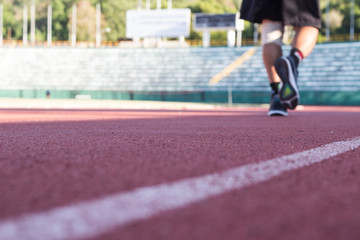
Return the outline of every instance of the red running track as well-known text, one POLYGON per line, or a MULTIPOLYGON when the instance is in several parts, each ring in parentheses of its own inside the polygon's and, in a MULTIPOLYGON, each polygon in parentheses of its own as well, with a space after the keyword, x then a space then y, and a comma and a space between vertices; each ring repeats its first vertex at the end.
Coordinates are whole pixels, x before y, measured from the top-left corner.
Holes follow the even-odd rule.
MULTIPOLYGON (((306 107, 302 110, 293 112, 289 118, 270 118, 266 116, 266 109, 249 108, 210 110, 206 111, 132 110, 0 110, 0 222, 13 221, 33 213, 42 213, 56 208, 100 199, 113 194, 125 193, 142 187, 153 186, 225 171, 233 168, 293 154, 335 142, 360 137, 360 108, 306 107)), ((158 240, 165 239, 179 240, 186 239, 295 239, 339 239, 360 240, 360 149, 356 148, 319 163, 283 173, 269 180, 225 193, 182 207, 163 212, 154 216, 127 224, 107 232, 95 235, 91 239, 158 240)), ((160 195, 157 201, 161 203, 162 199, 160 195)))

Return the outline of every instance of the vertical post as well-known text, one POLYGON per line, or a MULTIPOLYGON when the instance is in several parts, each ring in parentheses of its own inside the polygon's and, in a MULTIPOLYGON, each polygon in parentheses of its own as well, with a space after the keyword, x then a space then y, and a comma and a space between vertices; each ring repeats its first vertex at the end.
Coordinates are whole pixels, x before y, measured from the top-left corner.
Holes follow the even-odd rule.
POLYGON ((101 47, 101 7, 100 3, 97 3, 96 6, 96 47, 101 47))
POLYGON ((237 34, 236 39, 236 45, 237 47, 241 47, 242 45, 242 31, 243 31, 245 27, 244 24, 244 20, 240 20, 240 15, 238 12, 236 15, 236 30, 237 34))
POLYGON ((146 10, 150 10, 151 7, 150 0, 146 0, 146 10))
POLYGON ((327 0, 326 3, 326 41, 329 42, 330 40, 330 23, 329 8, 330 8, 329 5, 330 5, 329 0, 327 0))
POLYGON ((354 41, 354 26, 355 18, 354 9, 355 7, 354 0, 351 0, 351 4, 350 9, 351 13, 350 14, 350 41, 354 41))
POLYGON ((28 39, 27 33, 28 35, 27 26, 28 28, 27 24, 28 12, 28 8, 26 4, 24 4, 23 9, 23 46, 27 46, 27 37, 28 39))
POLYGON ((3 4, 0 4, 0 46, 4 45, 3 44, 3 4))
POLYGON ((31 3, 31 8, 30 12, 31 16, 31 24, 30 28, 31 44, 35 44, 35 36, 36 32, 35 27, 36 29, 35 16, 36 12, 34 11, 36 11, 35 4, 35 0, 32 0, 31 3))
POLYGON ((141 10, 142 8, 142 0, 138 0, 137 10, 141 10))
POLYGON ((172 0, 168 0, 168 9, 172 9, 172 0))
POLYGON ((232 83, 229 77, 227 81, 228 83, 228 103, 229 107, 232 107, 233 103, 232 87, 232 83))
POLYGON ((259 36, 258 33, 258 25, 256 22, 254 25, 254 45, 257 45, 258 43, 259 36))
POLYGON ((76 24, 77 16, 77 7, 76 3, 73 4, 72 17, 72 45, 73 47, 76 46, 76 28, 77 22, 76 24))
POLYGON ((47 45, 48 47, 52 46, 52 6, 51 3, 48 7, 47 25, 47 45))
POLYGON ((203 46, 204 48, 209 47, 210 47, 210 43, 211 39, 210 32, 208 31, 203 31, 203 46))
POLYGON ((185 42, 185 36, 180 36, 179 38, 179 42, 180 46, 184 46, 185 42))
POLYGON ((237 47, 241 47, 242 45, 242 31, 240 30, 237 31, 237 36, 236 45, 237 47))
MULTIPOLYGON (((162 42, 161 37, 158 37, 156 40, 156 46, 159 47, 161 46, 161 40, 162 42)), ((157 9, 160 10, 161 8, 161 0, 157 0, 157 9)))
POLYGON ((236 35, 235 31, 231 30, 230 29, 227 33, 227 46, 230 47, 234 47, 236 44, 236 35))

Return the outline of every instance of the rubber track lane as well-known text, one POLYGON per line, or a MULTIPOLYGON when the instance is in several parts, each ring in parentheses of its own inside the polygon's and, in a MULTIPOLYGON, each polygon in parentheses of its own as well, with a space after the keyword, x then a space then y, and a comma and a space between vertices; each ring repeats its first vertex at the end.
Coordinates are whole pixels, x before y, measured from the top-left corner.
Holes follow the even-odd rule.
MULTIPOLYGON (((98 198, 114 193, 125 192, 140 187, 154 185, 226 170, 231 168, 303 151, 329 143, 360 136, 359 111, 305 111, 293 112, 290 118, 266 118, 266 110, 254 111, 145 111, 101 111, 87 112, 61 111, 34 113, 28 110, 16 115, 3 111, 1 117, 4 121, 0 126, 0 221, 24 214, 44 211, 55 207, 98 198)), ((264 184, 233 192, 184 209, 172 211, 156 218, 133 224, 98 239, 152 239, 210 239, 238 239, 239 235, 247 239, 257 239, 258 235, 266 239, 286 239, 290 236, 296 236, 300 239, 317 239, 329 237, 328 232, 336 239, 354 239, 359 236, 359 206, 355 204, 359 197, 359 149, 337 157, 328 162, 286 174, 264 184)))

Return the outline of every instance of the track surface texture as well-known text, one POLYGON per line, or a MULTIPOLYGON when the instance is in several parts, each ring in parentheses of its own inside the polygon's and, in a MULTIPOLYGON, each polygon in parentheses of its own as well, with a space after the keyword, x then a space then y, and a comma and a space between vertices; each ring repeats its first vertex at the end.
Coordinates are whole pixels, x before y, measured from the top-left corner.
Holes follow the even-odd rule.
MULTIPOLYGON (((267 108, 243 108, 204 110, 165 110, 27 109, 0 109, 0 239, 65 239, 178 240, 188 239, 195 240, 212 239, 241 240, 283 239, 302 240, 360 240, 360 149, 355 143, 360 141, 360 108, 324 107, 304 107, 300 110, 294 111, 286 118, 266 116, 267 108), (303 157, 294 157, 294 154, 310 150, 320 148, 319 152, 336 153, 329 157, 317 152, 309 156, 310 160, 321 155, 321 161, 289 169, 262 180, 255 180, 267 174, 260 172, 249 175, 247 166, 290 155, 289 162, 302 161, 303 157), (238 177, 232 177, 231 187, 227 190, 209 194, 213 185, 219 189, 226 188, 217 182, 218 174, 227 185, 225 172, 245 167, 244 186, 236 186, 238 177), (120 221, 116 218, 121 212, 138 215, 120 221), (177 187, 190 179, 200 179, 201 183, 186 182, 186 191, 177 187), (204 189, 206 193, 200 200, 187 201, 204 189), (330 145, 330 151, 321 147, 341 141, 340 147, 330 145), (204 176, 211 176, 209 185, 203 184, 204 176), (142 204, 150 208, 149 213, 142 210, 142 204), (340 152, 347 143, 351 149, 340 152), (150 200, 139 199, 139 196, 148 196, 150 200), (175 195, 166 194, 173 189, 175 195)), ((275 168, 282 169, 283 165, 278 163, 275 168)))

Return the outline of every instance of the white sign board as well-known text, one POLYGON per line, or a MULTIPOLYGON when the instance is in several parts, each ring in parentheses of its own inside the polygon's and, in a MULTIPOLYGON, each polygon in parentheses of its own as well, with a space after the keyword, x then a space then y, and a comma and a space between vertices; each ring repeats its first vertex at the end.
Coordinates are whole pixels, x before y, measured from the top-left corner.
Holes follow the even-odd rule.
POLYGON ((239 14, 195 14, 194 19, 194 30, 199 31, 223 30, 243 30, 244 28, 244 21, 239 19, 239 14))
POLYGON ((191 13, 191 9, 161 9, 157 10, 128 10, 126 16, 126 34, 127 38, 133 38, 156 37, 172 37, 177 38, 183 36, 189 36, 190 32, 191 13))

